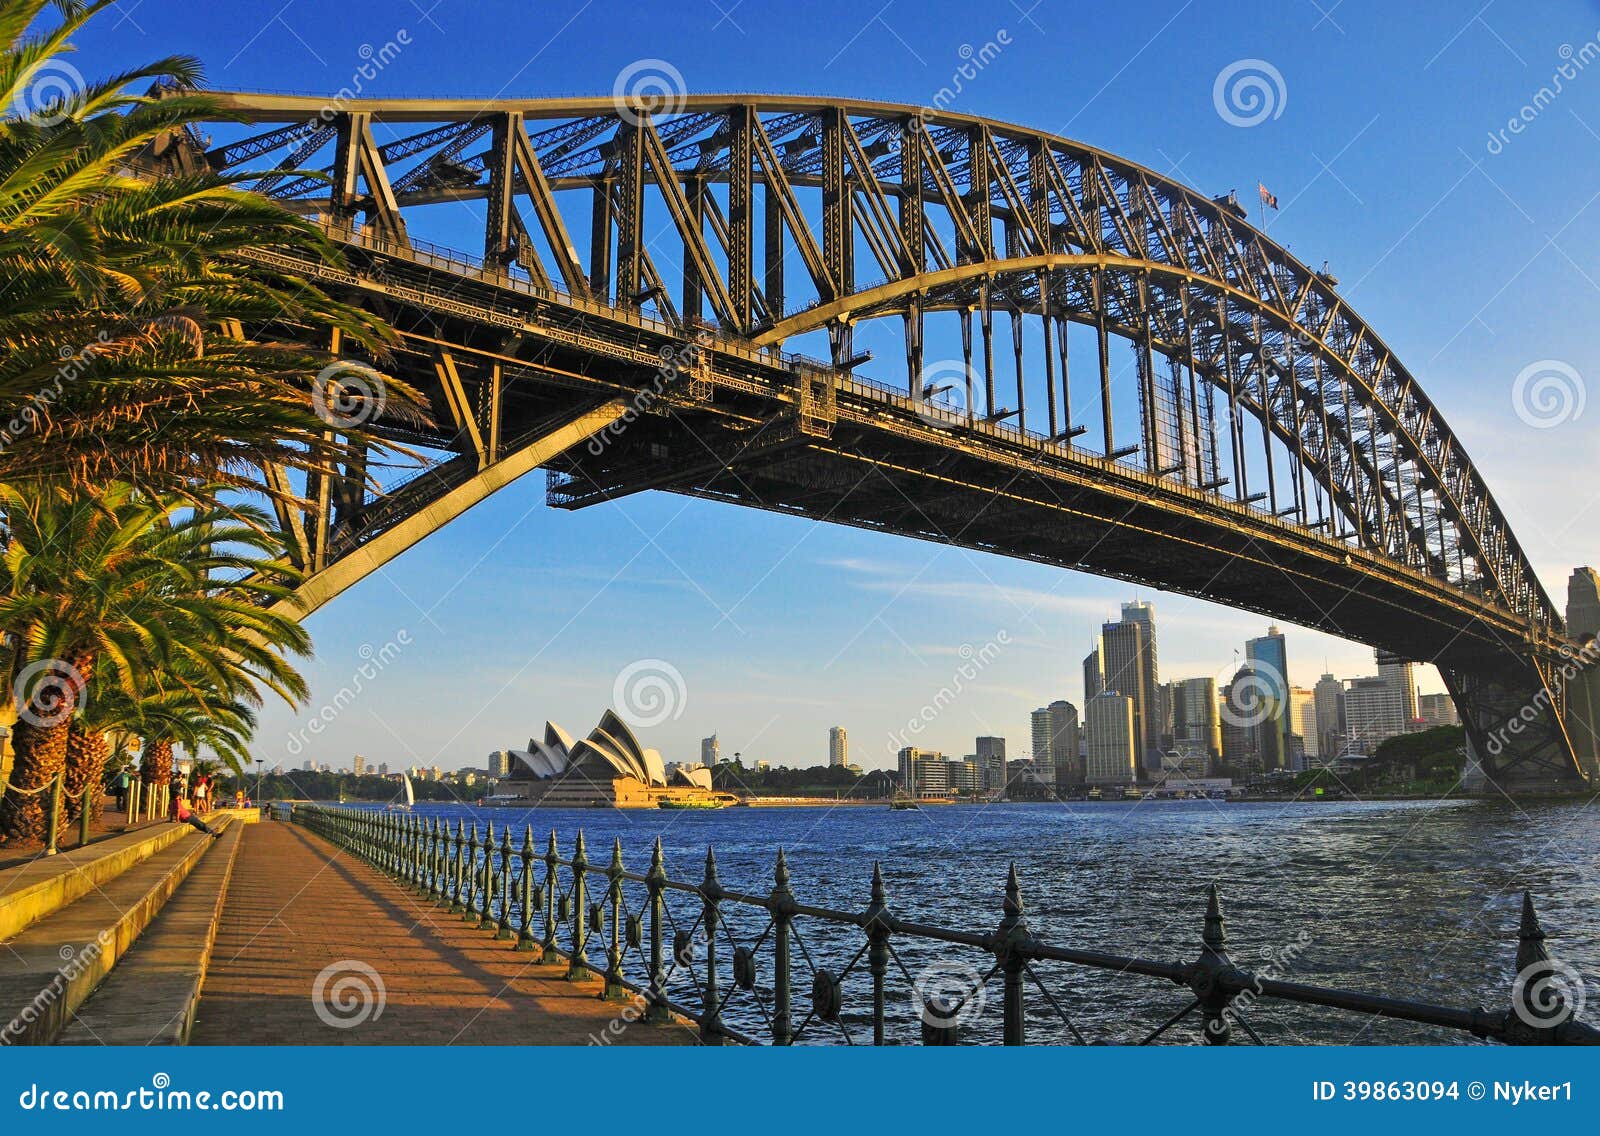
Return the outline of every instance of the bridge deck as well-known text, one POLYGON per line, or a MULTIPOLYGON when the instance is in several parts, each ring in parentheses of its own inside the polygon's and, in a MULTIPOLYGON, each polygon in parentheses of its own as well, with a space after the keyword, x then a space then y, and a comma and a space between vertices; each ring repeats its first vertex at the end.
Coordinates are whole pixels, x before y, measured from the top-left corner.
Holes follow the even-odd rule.
POLYGON ((287 823, 253 825, 243 837, 190 1044, 586 1044, 592 1035, 613 1044, 695 1044, 695 1033, 686 1026, 636 1023, 608 1032, 627 1004, 599 1000, 600 981, 564 982, 564 965, 539 965, 536 952, 523 953, 421 899, 334 846, 287 823), (337 1009, 339 977, 360 977, 346 962, 370 966, 383 981, 383 1009, 348 1029, 329 1025, 317 1014, 312 988, 326 967, 339 967, 326 986, 326 1001, 337 1009))

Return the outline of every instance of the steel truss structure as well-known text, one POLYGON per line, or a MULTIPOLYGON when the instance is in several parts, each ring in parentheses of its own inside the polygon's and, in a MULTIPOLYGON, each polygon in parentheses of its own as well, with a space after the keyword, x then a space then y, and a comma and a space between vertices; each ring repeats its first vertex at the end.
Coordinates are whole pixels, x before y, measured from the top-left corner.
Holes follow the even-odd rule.
POLYGON ((272 257, 382 312, 405 337, 396 367, 434 399, 440 430, 385 426, 397 438, 455 454, 405 484, 374 494, 358 466, 308 486, 311 512, 286 511, 314 607, 515 477, 546 467, 551 504, 570 509, 648 489, 663 489, 939 541, 1135 581, 1283 618, 1440 666, 1486 772, 1508 788, 1573 788, 1589 777, 1592 746, 1573 744, 1561 676, 1573 646, 1495 500, 1440 412, 1388 347, 1340 297, 1331 273, 1311 270, 1250 225, 1233 197, 1212 199, 1134 163, 1066 139, 975 117, 881 103, 775 96, 687 96, 657 107, 600 99, 327 102, 307 96, 222 95, 230 112, 260 132, 216 146, 191 133, 162 149, 167 168, 262 169, 254 188, 321 219, 348 259, 340 269, 272 257), (411 234, 436 207, 464 201, 482 234, 482 256, 429 245, 411 234), (857 338, 889 328, 904 349, 897 376, 872 377, 857 338), (824 332, 828 360, 786 354, 786 341, 824 332), (942 335, 949 357, 929 361, 942 335))

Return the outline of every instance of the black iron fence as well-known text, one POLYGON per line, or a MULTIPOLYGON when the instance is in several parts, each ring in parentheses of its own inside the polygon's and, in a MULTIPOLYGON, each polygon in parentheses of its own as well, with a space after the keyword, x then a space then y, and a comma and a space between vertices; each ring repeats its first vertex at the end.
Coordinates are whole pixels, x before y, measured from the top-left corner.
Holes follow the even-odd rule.
POLYGON ((1030 933, 1015 868, 1008 877, 998 922, 992 931, 965 931, 897 918, 889 906, 880 870, 874 869, 867 907, 854 912, 804 904, 793 894, 785 856, 777 855, 770 892, 753 895, 723 886, 710 850, 698 883, 669 878, 658 838, 644 873, 627 870, 619 839, 604 862, 592 861, 581 831, 569 856, 562 856, 553 830, 541 853, 528 826, 517 844, 508 827, 488 827, 371 809, 296 804, 291 819, 389 873, 416 892, 545 963, 566 962, 568 977, 601 976, 604 998, 633 1002, 643 1020, 660 1021, 673 1014, 692 1019, 706 1043, 846 1042, 949 1044, 991 1038, 1016 1046, 1045 1021, 1053 1037, 1088 1044, 1070 1008, 1080 1000, 1070 973, 1097 972, 1155 980, 1183 989, 1170 1016, 1124 1041, 1264 1042, 1249 1020, 1255 1005, 1294 1005, 1409 1022, 1511 1044, 1600 1044, 1600 1031, 1578 1019, 1584 980, 1548 956, 1531 897, 1524 895, 1516 978, 1504 1010, 1466 1009, 1292 982, 1236 966, 1229 957, 1219 893, 1209 888, 1197 956, 1188 961, 1162 961, 1053 945, 1030 933), (999 994, 998 1033, 986 1005, 994 988, 999 994))

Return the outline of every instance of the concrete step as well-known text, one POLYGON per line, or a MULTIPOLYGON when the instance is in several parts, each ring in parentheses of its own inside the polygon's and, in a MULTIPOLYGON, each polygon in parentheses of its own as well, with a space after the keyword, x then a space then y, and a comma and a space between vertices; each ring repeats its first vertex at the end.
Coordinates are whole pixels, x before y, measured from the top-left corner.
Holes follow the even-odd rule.
POLYGON ((0 1044, 49 1044, 58 1037, 74 1013, 113 968, 216 841, 185 825, 169 845, 50 915, 38 919, 0 946, 0 1022, 0 1044))
POLYGON ((160 822, 48 857, 42 855, 24 864, 0 870, 0 943, 13 937, 30 924, 65 907, 171 845, 179 837, 194 830, 185 825, 160 822))
POLYGON ((178 1045, 187 1044, 244 826, 233 823, 185 880, 156 919, 75 1014, 55 1043, 59 1045, 178 1045))

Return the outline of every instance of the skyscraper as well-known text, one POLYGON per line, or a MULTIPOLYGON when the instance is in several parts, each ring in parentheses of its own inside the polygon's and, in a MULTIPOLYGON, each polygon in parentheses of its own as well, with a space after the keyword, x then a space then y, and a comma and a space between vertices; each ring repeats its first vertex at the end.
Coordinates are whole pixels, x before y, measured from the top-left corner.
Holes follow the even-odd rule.
POLYGON ((1077 709, 1068 700, 1056 700, 1049 705, 1051 742, 1054 765, 1055 781, 1057 785, 1075 785, 1083 782, 1083 766, 1081 754, 1080 724, 1077 709))
POLYGON ((1040 708, 1033 711, 1030 716, 1032 753, 1032 763, 1041 779, 1053 785, 1055 781, 1056 758, 1053 745, 1051 712, 1048 708, 1040 708))
POLYGON ((720 762, 720 745, 717 735, 714 734, 701 740, 701 763, 708 768, 713 767, 720 762))
POLYGON ((1375 652, 1380 677, 1390 684, 1396 692, 1404 725, 1402 731, 1410 729, 1418 716, 1418 710, 1414 671, 1415 664, 1389 652, 1379 650, 1375 652))
POLYGON ((1418 696, 1418 712, 1420 720, 1429 728, 1460 725, 1459 714, 1452 698, 1447 694, 1424 694, 1418 696))
POLYGON ((1145 746, 1147 712, 1153 712, 1153 706, 1145 703, 1146 686, 1144 672, 1143 628, 1139 622, 1123 622, 1103 624, 1101 652, 1103 660, 1104 692, 1120 694, 1131 699, 1134 721, 1135 761, 1140 769, 1149 769, 1152 761, 1159 762, 1159 748, 1145 746))
POLYGON ((1407 722, 1404 715, 1401 690, 1394 684, 1379 675, 1351 680, 1345 692, 1345 711, 1349 750, 1355 753, 1372 754, 1382 742, 1406 732, 1407 722))
POLYGON ((847 733, 844 727, 836 726, 829 729, 829 768, 845 767, 848 763, 848 748, 847 733))
POLYGON ((366 760, 364 755, 358 753, 353 755, 352 764, 352 772, 354 776, 363 776, 366 770, 366 760))
POLYGON ((1006 757, 1006 738, 991 736, 980 736, 975 739, 975 755, 980 767, 984 789, 993 792, 1005 791, 1007 784, 1006 757))
POLYGON ((1319 754, 1325 758, 1338 756, 1346 730, 1345 723, 1344 684, 1329 673, 1323 673, 1314 689, 1314 694, 1319 744, 1319 754))
POLYGON ((1086 781, 1091 785, 1125 785, 1136 781, 1138 776, 1134 750, 1135 726, 1133 714, 1134 700, 1127 696, 1107 691, 1090 700, 1086 707, 1087 740, 1086 781))
POLYGON ((1313 690, 1292 686, 1289 691, 1289 721, 1291 732, 1288 753, 1291 760, 1290 767, 1297 770, 1302 770, 1315 764, 1321 753, 1318 733, 1315 695, 1313 690))
POLYGON ((1222 743, 1216 683, 1214 678, 1185 679, 1177 683, 1173 699, 1174 715, 1174 738, 1177 743, 1200 750, 1216 758, 1221 758, 1222 743))
POLYGON ((903 788, 910 796, 931 795, 945 793, 949 787, 949 765, 943 753, 906 746, 898 752, 899 771, 903 788))
POLYGON ((1096 642, 1089 654, 1083 659, 1084 704, 1104 690, 1104 677, 1102 664, 1100 643, 1096 642))
POLYGON ((1157 651, 1157 641, 1153 605, 1144 601, 1122 603, 1122 622, 1138 624, 1141 632, 1140 648, 1142 659, 1141 690, 1138 697, 1142 739, 1143 767, 1147 770, 1160 772, 1159 756, 1163 733, 1171 732, 1167 716, 1161 713, 1161 703, 1158 692, 1160 687, 1157 651))
POLYGON ((1274 624, 1264 636, 1248 640, 1246 644, 1246 657, 1254 677, 1253 692, 1260 702, 1252 716, 1259 722, 1255 727, 1255 749, 1264 771, 1288 768, 1292 732, 1289 713, 1289 693, 1285 638, 1274 624))

